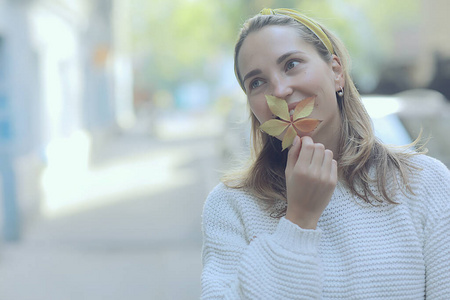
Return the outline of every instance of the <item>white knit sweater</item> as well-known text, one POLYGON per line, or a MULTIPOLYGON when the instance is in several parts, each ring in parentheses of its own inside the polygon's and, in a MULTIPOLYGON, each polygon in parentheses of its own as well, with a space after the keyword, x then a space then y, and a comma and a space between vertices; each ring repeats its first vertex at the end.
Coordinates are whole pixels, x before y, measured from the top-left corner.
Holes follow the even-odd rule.
POLYGON ((256 198, 242 190, 230 189, 220 183, 209 195, 203 210, 203 232, 204 236, 203 253, 202 299, 408 299, 450 299, 450 172, 441 162, 423 155, 413 157, 414 162, 423 169, 415 174, 410 183, 416 195, 397 194, 396 200, 400 205, 371 206, 356 198, 339 183, 330 202, 320 218, 317 230, 305 230, 284 218, 273 219, 256 198))

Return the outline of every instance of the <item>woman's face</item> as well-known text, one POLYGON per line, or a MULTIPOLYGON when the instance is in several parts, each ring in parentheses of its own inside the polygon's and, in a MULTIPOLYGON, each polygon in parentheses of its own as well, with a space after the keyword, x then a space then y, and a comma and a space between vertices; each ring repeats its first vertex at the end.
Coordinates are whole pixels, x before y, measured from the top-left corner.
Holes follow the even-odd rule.
MULTIPOLYGON (((334 54, 332 61, 326 62, 322 59, 314 47, 303 40, 296 29, 288 26, 277 26, 271 25, 249 34, 243 43, 238 56, 238 64, 240 75, 243 80, 251 110, 261 124, 274 117, 268 106, 265 95, 272 95, 285 100, 290 110, 300 101, 311 96, 316 96, 315 107, 312 114, 308 117, 323 120, 313 132, 308 133, 314 141, 322 143, 331 150, 335 150, 339 138, 340 116, 335 93, 340 90, 340 86, 344 86, 343 74, 339 59, 334 54)), ((284 133, 277 138, 282 139, 284 133)))

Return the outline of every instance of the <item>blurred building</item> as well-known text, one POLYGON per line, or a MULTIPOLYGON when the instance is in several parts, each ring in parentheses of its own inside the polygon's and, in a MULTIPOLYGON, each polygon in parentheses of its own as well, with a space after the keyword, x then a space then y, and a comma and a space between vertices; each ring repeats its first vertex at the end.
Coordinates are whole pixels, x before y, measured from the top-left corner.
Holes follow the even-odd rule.
POLYGON ((56 179, 61 186, 67 185, 80 170, 87 168, 92 148, 109 134, 133 122, 131 65, 120 47, 122 35, 117 34, 115 1, 105 0, 0 0, 0 169, 2 181, 0 186, 1 218, 4 222, 0 226, 6 240, 14 240, 20 237, 21 226, 38 211, 42 194, 41 174, 45 168, 47 179, 56 179))
POLYGON ((448 18, 450 11, 450 1, 446 0, 420 0, 420 16, 414 26, 406 27, 398 27, 391 33, 394 38, 394 50, 390 59, 386 60, 378 76, 380 79, 377 88, 372 92, 382 94, 389 94, 401 92, 409 89, 422 88, 432 89, 440 92, 450 101, 450 86, 448 83, 450 80, 450 38, 448 34, 448 28, 450 28, 450 18, 448 18))

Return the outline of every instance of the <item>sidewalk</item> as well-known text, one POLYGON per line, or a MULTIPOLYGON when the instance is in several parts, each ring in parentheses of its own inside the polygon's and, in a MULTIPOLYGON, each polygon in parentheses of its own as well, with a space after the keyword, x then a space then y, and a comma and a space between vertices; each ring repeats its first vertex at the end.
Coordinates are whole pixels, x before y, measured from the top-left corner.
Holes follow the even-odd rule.
POLYGON ((89 177, 90 185, 82 185, 74 199, 81 199, 79 195, 83 195, 84 202, 76 206, 68 202, 69 208, 35 220, 28 228, 20 242, 15 244, 4 244, 0 250, 0 300, 61 300, 186 299, 200 299, 201 251, 201 214, 204 201, 208 193, 218 181, 218 170, 222 168, 218 146, 214 138, 204 138, 181 141, 162 142, 136 135, 119 137, 105 147, 89 177))

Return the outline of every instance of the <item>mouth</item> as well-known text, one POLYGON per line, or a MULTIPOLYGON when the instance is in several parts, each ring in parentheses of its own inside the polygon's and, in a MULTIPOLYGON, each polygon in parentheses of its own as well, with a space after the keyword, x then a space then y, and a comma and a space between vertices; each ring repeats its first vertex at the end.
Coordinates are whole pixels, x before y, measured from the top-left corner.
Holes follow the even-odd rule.
POLYGON ((299 101, 288 104, 288 109, 291 114, 292 111, 292 114, 295 109, 295 107, 303 100, 299 101))
MULTIPOLYGON (((308 98, 314 97, 315 99, 316 95, 312 95, 314 96, 307 97, 302 99, 303 100, 298 101, 288 104, 288 109, 292 122, 293 115, 295 111, 296 106, 304 100, 308 98)), ((272 116, 273 119, 281 120, 281 118, 277 116, 273 115, 272 116)))
POLYGON ((308 97, 301 99, 303 100, 298 101, 288 104, 288 109, 290 113, 294 111, 297 105, 304 100, 310 98, 315 98, 318 96, 314 95, 309 97, 308 97))

